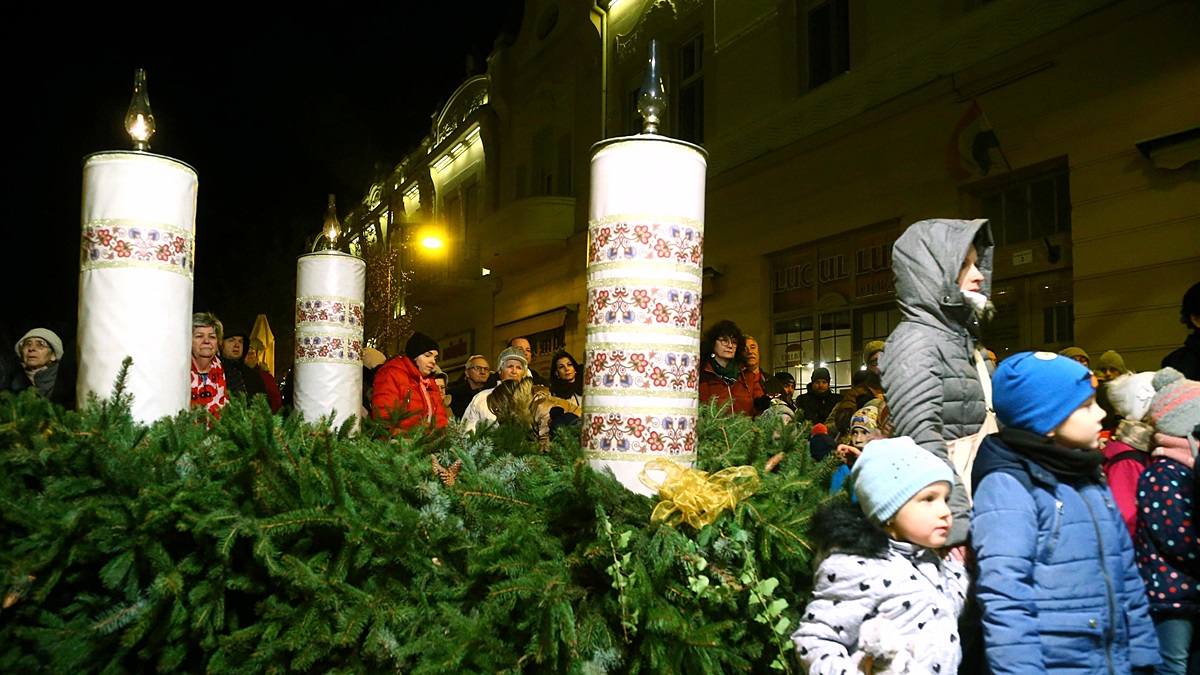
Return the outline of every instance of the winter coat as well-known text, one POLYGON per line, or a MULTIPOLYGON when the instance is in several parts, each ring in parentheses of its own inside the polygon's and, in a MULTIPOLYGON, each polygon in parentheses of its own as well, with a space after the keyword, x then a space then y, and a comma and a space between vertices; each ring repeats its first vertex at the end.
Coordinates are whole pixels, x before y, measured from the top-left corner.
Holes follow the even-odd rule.
POLYGON ((1186 338, 1183 346, 1164 357, 1160 363, 1163 368, 1170 367, 1179 371, 1189 380, 1200 380, 1200 330, 1195 330, 1186 338))
POLYGON ((804 420, 813 424, 824 423, 837 402, 841 400, 841 395, 832 391, 821 394, 809 391, 795 399, 796 408, 804 416, 804 420))
MULTIPOLYGON (((890 335, 880 361, 882 379, 896 436, 907 436, 948 463, 947 441, 978 433, 987 414, 984 394, 973 359, 979 334, 979 323, 974 309, 962 295, 957 278, 971 245, 975 244, 978 256, 977 266, 984 277, 979 292, 990 297, 994 247, 987 220, 934 220, 913 223, 896 241, 893 248, 893 267, 901 321, 890 335)), ((949 504, 955 521, 948 540, 951 545, 964 543, 969 525, 969 500, 961 481, 956 477, 949 504)))
POLYGON ((388 361, 378 369, 373 380, 372 415, 377 419, 389 420, 393 409, 398 409, 399 414, 410 413, 395 423, 393 434, 409 428, 431 424, 436 428, 446 427, 448 422, 440 391, 434 378, 421 376, 414 362, 408 356, 399 356, 388 361))
POLYGON ((981 606, 986 656, 994 675, 1014 674, 1027 675, 1049 672, 1091 674, 1129 673, 1132 668, 1144 668, 1159 663, 1158 638, 1149 616, 1144 586, 1134 563, 1132 545, 1110 492, 1101 480, 1057 475, 1024 455, 1014 452, 1009 446, 1027 448, 1030 455, 1053 441, 1035 433, 1009 428, 984 439, 973 468, 974 500, 971 535, 978 567, 977 596, 981 606))
POLYGON ((1195 497, 1194 470, 1169 457, 1156 457, 1142 475, 1138 484, 1138 504, 1144 508, 1139 511, 1135 544, 1138 566, 1146 585, 1151 612, 1169 614, 1200 615, 1200 544, 1197 539, 1198 529, 1194 515, 1195 497))
POLYGON ((26 373, 18 366, 12 374, 10 386, 11 390, 16 393, 32 388, 38 395, 67 409, 75 408, 76 391, 76 382, 73 368, 60 360, 52 362, 34 374, 32 382, 26 373))
POLYGON ((1103 447, 1106 459, 1104 469, 1108 484, 1131 537, 1135 535, 1137 510, 1136 498, 1139 478, 1146 467, 1150 457, 1147 452, 1138 450, 1120 440, 1111 440, 1103 447))
POLYGON ((822 510, 814 520, 809 534, 827 557, 821 560, 814 577, 814 591, 792 639, 807 674, 858 673, 854 665, 862 622, 875 618, 886 619, 905 638, 914 657, 931 673, 955 674, 961 659, 957 619, 962 610, 969 581, 963 565, 951 559, 942 559, 932 550, 889 539, 883 530, 870 523, 856 505, 839 502, 822 510))
POLYGON ((727 381, 715 372, 710 362, 705 360, 699 372, 699 396, 701 403, 706 403, 714 398, 720 406, 732 400, 732 411, 755 417, 761 412, 756 405, 756 401, 765 408, 767 403, 764 392, 755 378, 747 371, 743 369, 735 380, 727 381))

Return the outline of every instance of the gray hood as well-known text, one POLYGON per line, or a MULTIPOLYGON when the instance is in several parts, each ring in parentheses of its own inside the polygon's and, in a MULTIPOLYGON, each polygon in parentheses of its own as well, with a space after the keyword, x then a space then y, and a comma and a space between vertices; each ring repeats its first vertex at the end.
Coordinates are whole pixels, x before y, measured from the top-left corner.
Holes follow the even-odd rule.
POLYGON ((973 334, 978 334, 978 324, 971 306, 959 291, 958 276, 971 244, 975 245, 979 259, 977 265, 984 277, 979 292, 990 299, 994 249, 989 220, 930 219, 914 223, 896 240, 893 249, 893 264, 898 304, 904 316, 919 323, 956 332, 958 327, 967 326, 973 334))

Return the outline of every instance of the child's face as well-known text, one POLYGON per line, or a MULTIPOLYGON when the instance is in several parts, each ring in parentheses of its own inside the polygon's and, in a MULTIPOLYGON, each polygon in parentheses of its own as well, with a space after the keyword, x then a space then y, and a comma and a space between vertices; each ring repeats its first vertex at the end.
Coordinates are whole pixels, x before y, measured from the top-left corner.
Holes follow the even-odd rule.
POLYGON ((851 440, 853 445, 860 450, 863 449, 868 440, 870 440, 870 432, 863 427, 856 427, 851 428, 851 440))
POLYGON ((925 487, 901 507, 885 527, 890 537, 899 541, 905 541, 931 549, 941 548, 946 545, 952 519, 948 501, 951 490, 950 484, 946 482, 936 482, 925 487))
POLYGON ((1095 450, 1099 448, 1099 434, 1101 430, 1101 423, 1105 416, 1105 412, 1100 407, 1093 396, 1078 408, 1054 430, 1048 433, 1055 443, 1064 447, 1085 450, 1095 450))

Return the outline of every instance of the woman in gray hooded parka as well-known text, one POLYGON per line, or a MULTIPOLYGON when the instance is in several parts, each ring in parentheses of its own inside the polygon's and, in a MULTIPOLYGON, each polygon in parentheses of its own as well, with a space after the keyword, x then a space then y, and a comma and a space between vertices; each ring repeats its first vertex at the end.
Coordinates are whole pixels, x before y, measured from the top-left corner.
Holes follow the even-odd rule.
MULTIPOLYGON (((980 319, 990 294, 994 244, 987 219, 969 220, 932 219, 914 223, 898 238, 893 247, 893 266, 901 321, 889 337, 879 365, 896 436, 908 436, 949 464, 947 442, 979 432, 986 416, 985 396, 974 359, 979 338, 980 319)), ((968 535, 970 502, 960 479, 957 475, 949 503, 954 519, 947 545, 964 544, 968 535)))

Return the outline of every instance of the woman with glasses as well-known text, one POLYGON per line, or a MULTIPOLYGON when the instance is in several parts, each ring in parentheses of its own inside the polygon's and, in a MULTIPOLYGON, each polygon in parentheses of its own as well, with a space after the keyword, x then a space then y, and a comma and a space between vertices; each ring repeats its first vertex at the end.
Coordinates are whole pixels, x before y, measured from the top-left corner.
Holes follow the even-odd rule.
POLYGON ((26 333, 15 345, 15 350, 22 367, 23 373, 18 373, 12 378, 11 391, 18 392, 32 388, 38 395, 67 408, 74 408, 75 384, 62 364, 64 352, 62 340, 52 331, 45 328, 34 328, 26 333))
POLYGON ((742 331, 730 320, 721 320, 704 333, 701 343, 702 358, 699 377, 699 390, 701 403, 715 399, 719 405, 731 407, 733 412, 755 417, 770 404, 756 378, 752 377, 745 367, 742 331))

